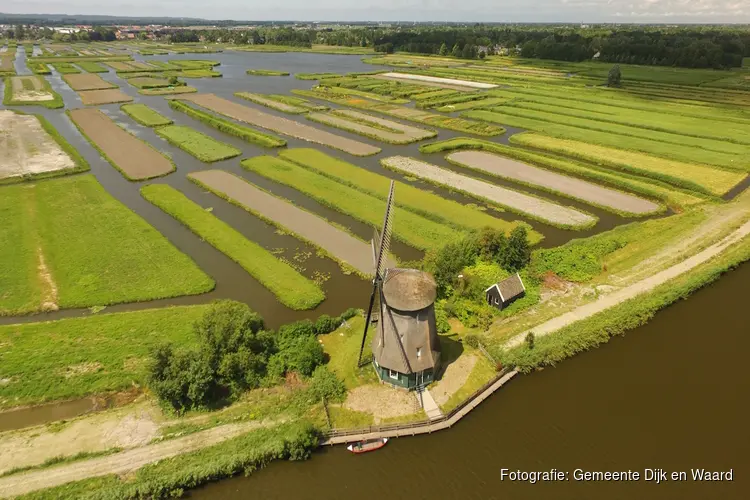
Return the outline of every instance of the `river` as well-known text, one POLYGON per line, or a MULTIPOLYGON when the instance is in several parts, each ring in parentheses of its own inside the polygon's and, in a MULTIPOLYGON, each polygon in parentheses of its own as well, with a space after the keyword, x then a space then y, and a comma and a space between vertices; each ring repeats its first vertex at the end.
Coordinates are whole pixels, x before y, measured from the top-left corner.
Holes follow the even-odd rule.
POLYGON ((529 376, 519 376, 452 429, 433 435, 394 440, 377 452, 354 457, 342 447, 323 449, 306 462, 277 462, 251 476, 235 478, 215 483, 193 492, 191 499, 234 498, 283 499, 514 499, 741 499, 750 498, 750 430, 747 419, 750 378, 745 370, 746 353, 750 351, 749 327, 745 309, 750 287, 750 264, 746 264, 707 288, 659 313, 651 322, 606 345, 529 376), (645 468, 687 472, 688 481, 646 482, 580 482, 572 479, 574 469, 589 471, 636 471, 643 474, 645 468), (557 469, 568 473, 568 481, 531 484, 500 479, 502 469, 529 471, 557 469), (691 469, 699 468, 721 471, 735 470, 733 482, 712 483, 691 481, 691 469))

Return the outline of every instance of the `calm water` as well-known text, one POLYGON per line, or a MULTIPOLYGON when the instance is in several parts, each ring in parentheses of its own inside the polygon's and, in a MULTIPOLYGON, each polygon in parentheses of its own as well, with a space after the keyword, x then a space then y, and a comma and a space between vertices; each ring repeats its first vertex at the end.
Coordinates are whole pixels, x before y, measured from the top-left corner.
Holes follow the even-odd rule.
POLYGON ((433 435, 395 440, 377 452, 355 457, 341 447, 325 449, 306 462, 278 462, 247 478, 239 477, 210 485, 191 494, 194 499, 231 498, 274 499, 458 499, 750 499, 750 429, 748 425, 750 378, 746 370, 746 354, 750 349, 750 325, 744 310, 750 289, 750 265, 746 265, 690 298, 659 313, 652 322, 598 349, 563 362, 558 367, 515 379, 452 429, 433 435), (500 481, 501 468, 524 471, 557 469, 571 473, 577 468, 592 471, 640 471, 657 468, 690 473, 690 469, 735 470, 733 483, 666 482, 597 483, 569 482, 528 484, 500 481))

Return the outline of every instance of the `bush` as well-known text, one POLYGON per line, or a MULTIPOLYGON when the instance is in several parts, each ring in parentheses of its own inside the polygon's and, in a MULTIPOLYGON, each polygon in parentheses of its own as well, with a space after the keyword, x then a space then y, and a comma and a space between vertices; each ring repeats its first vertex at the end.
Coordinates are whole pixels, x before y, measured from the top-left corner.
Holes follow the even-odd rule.
POLYGON ((283 363, 284 372, 294 371, 306 376, 310 376, 317 367, 325 362, 325 356, 323 348, 314 335, 302 335, 293 337, 282 337, 279 341, 279 351, 274 357, 278 359, 275 363, 283 363))
POLYGON ((314 332, 316 335, 320 335, 329 333, 335 330, 341 323, 337 318, 333 318, 325 314, 320 316, 317 320, 314 325, 314 332))
POLYGON ((501 264, 504 269, 510 272, 517 272, 527 266, 530 260, 530 247, 527 236, 527 231, 525 227, 519 225, 512 230, 510 237, 507 243, 507 249, 504 255, 501 256, 501 264))
POLYGON ((479 336, 471 334, 464 336, 464 343, 473 348, 478 348, 480 344, 480 340, 479 336))
POLYGON ((309 390, 312 396, 317 400, 324 398, 328 401, 339 402, 343 401, 346 395, 346 388, 342 380, 337 377, 336 374, 324 366, 318 366, 313 373, 309 390))
POLYGON ((440 301, 435 304, 435 308, 436 326, 438 333, 448 333, 451 329, 450 323, 448 321, 448 314, 445 309, 444 305, 445 301, 440 301))

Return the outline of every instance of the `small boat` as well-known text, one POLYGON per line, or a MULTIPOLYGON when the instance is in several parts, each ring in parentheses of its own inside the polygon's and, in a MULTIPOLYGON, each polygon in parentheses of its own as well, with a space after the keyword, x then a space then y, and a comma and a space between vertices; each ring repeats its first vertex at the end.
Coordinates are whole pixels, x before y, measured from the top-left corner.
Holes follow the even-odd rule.
POLYGON ((356 454, 374 451, 383 447, 388 442, 388 438, 379 438, 377 439, 362 441, 356 443, 350 444, 347 448, 349 451, 356 454))

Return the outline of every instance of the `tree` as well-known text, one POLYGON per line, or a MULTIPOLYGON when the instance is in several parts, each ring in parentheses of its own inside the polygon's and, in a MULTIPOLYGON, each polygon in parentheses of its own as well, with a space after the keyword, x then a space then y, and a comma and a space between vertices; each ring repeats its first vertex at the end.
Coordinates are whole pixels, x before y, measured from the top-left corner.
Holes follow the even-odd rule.
POLYGON ((608 87, 621 87, 621 73, 620 66, 616 64, 610 70, 608 74, 608 87))
POLYGON ((461 49, 458 44, 457 42, 453 47, 451 51, 451 55, 454 57, 461 57, 462 51, 461 53, 461 49))
POLYGON ((448 49, 446 44, 444 43, 441 44, 439 51, 439 55, 444 56, 448 55, 448 49))
POLYGON ((525 340, 526 344, 529 350, 530 350, 534 349, 535 343, 535 334, 532 332, 530 332, 526 335, 525 340))
POLYGON ((485 59, 486 55, 485 51, 484 50, 480 50, 478 55, 479 59, 485 59))
POLYGON ((177 85, 179 84, 179 80, 177 76, 170 76, 168 80, 168 83, 173 86, 177 85))
POLYGON ((527 237, 527 231, 525 226, 519 225, 512 230, 507 246, 507 250, 503 256, 501 265, 506 270, 510 272, 516 272, 527 266, 530 260, 530 248, 527 237))
POLYGON ((23 39, 25 35, 25 31, 23 25, 18 25, 16 26, 14 31, 15 37, 19 41, 23 39))

